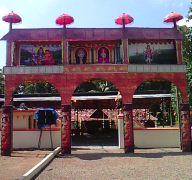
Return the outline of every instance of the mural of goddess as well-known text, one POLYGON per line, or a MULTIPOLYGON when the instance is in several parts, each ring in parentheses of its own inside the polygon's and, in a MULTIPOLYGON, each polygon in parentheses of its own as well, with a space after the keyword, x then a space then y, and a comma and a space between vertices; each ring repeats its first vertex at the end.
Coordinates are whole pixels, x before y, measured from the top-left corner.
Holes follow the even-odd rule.
POLYGON ((45 50, 45 63, 43 64, 48 65, 55 65, 55 61, 53 57, 53 55, 49 49, 45 50))
POLYGON ((44 65, 45 59, 45 53, 43 47, 39 47, 39 49, 37 51, 37 64, 40 65, 44 65))
POLYGON ((87 54, 85 49, 81 48, 79 48, 76 52, 76 56, 75 54, 76 58, 76 63, 79 64, 82 62, 84 64, 86 64, 87 54))
POLYGON ((145 56, 145 61, 147 64, 151 64, 153 60, 153 55, 154 53, 149 44, 148 44, 146 48, 146 51, 144 52, 145 56))
POLYGON ((109 52, 107 48, 103 47, 99 49, 98 54, 98 63, 109 63, 109 52))

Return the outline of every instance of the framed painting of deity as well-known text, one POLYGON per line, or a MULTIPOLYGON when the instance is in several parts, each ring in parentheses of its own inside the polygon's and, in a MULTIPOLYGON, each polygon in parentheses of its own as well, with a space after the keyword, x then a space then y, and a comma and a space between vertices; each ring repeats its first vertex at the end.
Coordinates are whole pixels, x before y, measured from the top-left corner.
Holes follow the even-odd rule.
POLYGON ((177 62, 176 50, 174 44, 172 43, 166 42, 164 43, 133 43, 129 44, 129 57, 130 63, 135 64, 176 64, 177 62))

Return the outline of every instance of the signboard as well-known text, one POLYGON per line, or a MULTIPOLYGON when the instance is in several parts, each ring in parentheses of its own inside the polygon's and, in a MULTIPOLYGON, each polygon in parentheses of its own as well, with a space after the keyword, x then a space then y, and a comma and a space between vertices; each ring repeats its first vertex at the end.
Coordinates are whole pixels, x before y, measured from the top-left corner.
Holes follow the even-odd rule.
POLYGON ((62 64, 62 49, 60 45, 46 45, 42 46, 32 45, 21 45, 20 50, 20 65, 32 66, 41 65, 57 65, 62 64))
POLYGON ((129 45, 129 55, 130 63, 135 64, 177 64, 177 60, 175 47, 173 43, 132 43, 130 44, 129 45))

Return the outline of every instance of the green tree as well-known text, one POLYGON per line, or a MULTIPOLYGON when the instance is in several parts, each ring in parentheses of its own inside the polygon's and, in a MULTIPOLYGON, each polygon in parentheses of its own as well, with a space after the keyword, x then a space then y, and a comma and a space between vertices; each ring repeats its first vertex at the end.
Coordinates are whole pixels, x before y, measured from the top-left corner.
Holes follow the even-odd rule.
POLYGON ((99 93, 114 92, 118 92, 118 91, 114 85, 110 82, 102 80, 93 80, 86 82, 80 85, 75 91, 75 93, 99 93))
MULTIPOLYGON (((190 99, 189 102, 191 107, 192 105, 192 27, 187 27, 186 25, 181 27, 180 28, 180 29, 183 34, 183 58, 185 63, 187 67, 187 75, 188 87, 188 91, 190 99)), ((192 1, 188 12, 187 21, 188 21, 192 20, 192 1)))
POLYGON ((58 94, 58 92, 53 85, 52 85, 47 82, 37 82, 35 83, 31 83, 21 84, 16 90, 14 94, 22 94, 26 95, 33 94, 58 94))

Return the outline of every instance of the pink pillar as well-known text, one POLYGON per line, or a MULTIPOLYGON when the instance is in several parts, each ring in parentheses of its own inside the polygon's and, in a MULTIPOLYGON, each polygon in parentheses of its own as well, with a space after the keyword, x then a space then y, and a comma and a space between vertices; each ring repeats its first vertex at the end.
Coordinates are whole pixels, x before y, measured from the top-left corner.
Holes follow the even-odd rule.
POLYGON ((62 107, 63 117, 61 125, 62 126, 61 129, 61 147, 62 151, 60 152, 64 155, 65 154, 71 154, 71 106, 69 105, 63 105, 62 107))
POLYGON ((4 156, 11 156, 12 146, 13 142, 12 144, 13 136, 13 110, 12 106, 5 106, 3 107, 2 116, 2 123, 1 140, 1 155, 4 156))
POLYGON ((13 42, 7 41, 6 48, 6 66, 12 66, 12 43, 13 42))
POLYGON ((62 51, 62 55, 63 63, 64 65, 69 64, 68 61, 68 47, 67 34, 67 30, 66 25, 63 26, 63 30, 62 45, 62 49, 63 47, 62 51))
POLYGON ((129 64, 129 60, 128 51, 128 39, 123 39, 122 41, 123 45, 123 49, 124 59, 124 64, 129 64))
POLYGON ((125 125, 124 130, 124 143, 125 153, 133 153, 134 151, 134 140, 133 127, 133 123, 132 108, 132 104, 124 104, 124 121, 125 125))
POLYGON ((189 104, 181 104, 181 148, 183 152, 190 152, 192 151, 191 146, 191 126, 190 117, 189 104))
POLYGON ((183 60, 182 47, 182 41, 177 41, 179 40, 175 41, 176 45, 177 57, 177 64, 183 64, 183 60))
POLYGON ((122 40, 123 48, 124 60, 123 64, 129 64, 129 60, 128 49, 128 38, 127 40, 126 34, 125 23, 123 23, 123 27, 122 32, 123 36, 122 40))
POLYGON ((64 39, 63 44, 63 60, 64 60, 63 64, 69 64, 68 59, 68 43, 66 39, 64 39))

